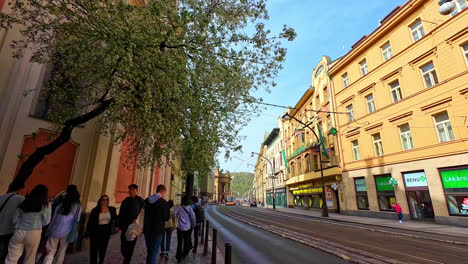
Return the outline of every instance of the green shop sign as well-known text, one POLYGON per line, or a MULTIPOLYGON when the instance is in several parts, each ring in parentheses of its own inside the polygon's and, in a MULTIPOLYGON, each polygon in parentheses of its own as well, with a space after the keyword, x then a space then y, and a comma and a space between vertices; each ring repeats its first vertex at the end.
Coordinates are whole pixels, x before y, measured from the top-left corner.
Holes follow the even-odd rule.
POLYGON ((376 177, 375 179, 378 192, 379 191, 393 191, 394 189, 394 188, 390 182, 391 176, 387 176, 383 177, 376 177))
POLYGON ((442 180, 444 188, 468 188, 468 169, 458 169, 460 170, 441 171, 440 173, 442 180))

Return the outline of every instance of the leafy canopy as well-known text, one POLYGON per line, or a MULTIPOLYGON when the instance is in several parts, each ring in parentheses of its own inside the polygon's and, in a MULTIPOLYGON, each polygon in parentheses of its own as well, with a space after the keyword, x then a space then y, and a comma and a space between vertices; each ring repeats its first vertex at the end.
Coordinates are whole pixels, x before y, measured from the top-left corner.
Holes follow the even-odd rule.
POLYGON ((132 4, 118 0, 11 0, 12 13, 0 15, 0 27, 6 29, 19 25, 23 38, 12 43, 16 57, 23 56, 25 49, 33 49, 32 62, 55 65, 53 74, 47 86, 48 92, 52 95, 50 103, 54 105, 50 118, 60 126, 73 118, 90 112, 100 107, 105 108, 98 121, 104 133, 113 132, 118 143, 128 136, 131 140, 140 165, 148 165, 164 156, 169 156, 175 153, 183 156, 183 167, 187 172, 204 171, 214 165, 214 155, 220 147, 236 150, 239 130, 249 119, 248 115, 257 108, 252 93, 256 89, 274 86, 273 79, 281 68, 286 52, 282 45, 283 40, 293 41, 296 33, 285 25, 281 33, 274 35, 266 28, 264 22, 268 17, 264 0, 172 0, 130 1, 143 4, 132 4))

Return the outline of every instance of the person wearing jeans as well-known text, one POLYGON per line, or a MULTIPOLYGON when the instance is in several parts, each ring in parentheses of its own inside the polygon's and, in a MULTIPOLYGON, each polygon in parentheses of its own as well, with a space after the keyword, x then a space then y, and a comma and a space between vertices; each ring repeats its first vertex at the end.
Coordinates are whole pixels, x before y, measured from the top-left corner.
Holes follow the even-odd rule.
POLYGON ((181 205, 174 210, 174 215, 177 220, 178 218, 177 235, 177 246, 176 259, 180 262, 188 255, 192 246, 191 238, 192 228, 194 228, 196 224, 196 219, 195 214, 193 210, 189 204, 189 198, 186 196, 184 196, 181 201, 181 205))
POLYGON ((164 227, 164 223, 169 220, 170 216, 170 210, 167 202, 163 198, 166 192, 166 187, 163 185, 158 185, 156 190, 156 194, 152 195, 145 200, 144 210, 144 220, 143 231, 147 248, 147 264, 156 264, 160 249, 165 228, 164 227))
POLYGON ((168 200, 168 205, 170 209, 170 216, 169 220, 165 222, 165 232, 164 232, 162 241, 161 246, 161 252, 160 256, 168 258, 169 257, 169 253, 171 250, 171 241, 172 233, 176 228, 174 224, 174 216, 173 207, 174 203, 172 200, 168 200))

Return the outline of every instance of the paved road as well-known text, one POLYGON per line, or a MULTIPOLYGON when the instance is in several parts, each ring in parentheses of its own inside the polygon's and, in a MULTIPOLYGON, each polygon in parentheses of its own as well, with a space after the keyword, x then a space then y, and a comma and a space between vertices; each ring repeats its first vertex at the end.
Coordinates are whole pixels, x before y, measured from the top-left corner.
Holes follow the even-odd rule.
MULTIPOLYGON (((234 218, 238 221, 242 221, 268 228, 273 231, 280 231, 287 236, 301 240, 312 245, 321 246, 325 245, 325 249, 335 249, 340 251, 345 255, 362 260, 366 259, 366 253, 371 258, 369 263, 391 263, 395 261, 406 263, 468 263, 468 244, 462 238, 439 235, 434 235, 416 231, 408 232, 381 227, 372 227, 356 224, 346 224, 303 216, 293 215, 260 208, 223 207, 219 209, 229 217, 234 218), (454 243, 444 242, 442 240, 452 241, 454 243)), ((272 245, 266 249, 270 252, 281 252, 283 248, 272 245)), ((248 228, 243 232, 246 237, 251 236, 248 228)), ((300 263, 292 261, 287 261, 291 263, 300 263)), ((303 247, 300 251, 305 251, 303 247)))
POLYGON ((240 222, 224 215, 217 210, 215 206, 211 206, 205 210, 207 218, 210 222, 210 226, 215 226, 218 230, 219 239, 218 247, 223 250, 224 243, 228 241, 232 243, 233 247, 233 263, 252 264, 267 264, 284 263, 288 264, 303 263, 318 263, 323 264, 348 263, 342 259, 335 256, 291 240, 251 226, 240 222))

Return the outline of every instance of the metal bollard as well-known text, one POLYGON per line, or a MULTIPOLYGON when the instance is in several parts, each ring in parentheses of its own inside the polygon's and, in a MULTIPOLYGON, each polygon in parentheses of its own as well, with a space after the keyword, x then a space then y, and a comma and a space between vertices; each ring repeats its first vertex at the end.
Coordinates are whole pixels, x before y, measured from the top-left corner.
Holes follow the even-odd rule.
POLYGON ((204 248, 203 255, 206 256, 207 256, 208 252, 208 244, 209 228, 209 222, 207 219, 206 222, 205 233, 204 248))
POLYGON ((212 239, 212 259, 211 264, 216 264, 217 248, 217 229, 215 228, 213 228, 212 239))
POLYGON ((205 222, 204 220, 201 224, 201 231, 199 235, 201 236, 201 243, 205 242, 204 241, 204 232, 205 222))
POLYGON ((231 250, 232 252, 232 244, 229 242, 228 241, 225 245, 225 264, 231 264, 232 255, 231 250))

